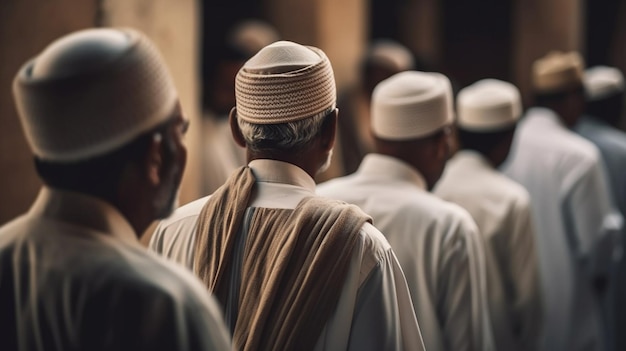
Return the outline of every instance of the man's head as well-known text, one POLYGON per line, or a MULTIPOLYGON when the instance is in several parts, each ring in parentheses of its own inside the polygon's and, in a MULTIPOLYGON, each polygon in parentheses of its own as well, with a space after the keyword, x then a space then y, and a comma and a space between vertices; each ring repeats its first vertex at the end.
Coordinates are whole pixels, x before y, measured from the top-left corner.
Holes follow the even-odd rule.
POLYGON ((509 153, 516 125, 522 113, 521 99, 519 90, 512 84, 500 80, 490 79, 483 79, 459 91, 456 102, 458 135, 461 148, 477 151, 487 158, 494 167, 498 167, 505 160, 509 153))
POLYGON ((13 87, 15 100, 27 139, 35 156, 37 169, 44 183, 56 188, 96 196, 116 206, 138 231, 144 229, 152 220, 169 215, 172 209, 186 160, 186 150, 182 142, 181 128, 185 123, 180 110, 176 89, 160 54, 145 36, 131 29, 89 29, 70 34, 55 41, 22 67, 15 78, 13 87))
POLYGON ((395 41, 387 39, 380 39, 371 43, 360 65, 361 75, 361 83, 363 87, 363 91, 369 100, 376 85, 385 79, 399 72, 415 69, 415 59, 413 53, 406 47, 395 41))
POLYGON ((332 151, 337 118, 336 99, 336 90, 333 71, 330 62, 322 50, 287 41, 278 41, 263 48, 244 65, 237 74, 235 84, 236 106, 231 112, 231 126, 235 140, 248 149, 248 159, 267 158, 280 160, 298 165, 313 176, 322 170, 329 162, 332 151))
POLYGON ((562 120, 565 125, 571 128, 575 125, 583 112, 584 106, 583 74, 584 64, 583 60, 578 52, 562 52, 554 51, 535 61, 532 68, 533 76, 533 88, 537 105, 549 108, 555 111, 562 120))
POLYGON ((586 101, 586 112, 595 117, 601 119, 614 126, 618 126, 623 113, 624 97, 624 78, 622 73, 618 68, 603 66, 596 66, 586 70, 584 76, 584 81, 586 101))
POLYGON ((452 91, 449 79, 442 74, 413 71, 406 71, 397 74, 379 83, 373 92, 371 109, 372 113, 371 125, 373 134, 376 140, 376 147, 378 152, 398 158, 408 163, 422 173, 426 180, 428 188, 432 188, 441 176, 450 152, 450 142, 449 138, 450 128, 453 118, 452 91))

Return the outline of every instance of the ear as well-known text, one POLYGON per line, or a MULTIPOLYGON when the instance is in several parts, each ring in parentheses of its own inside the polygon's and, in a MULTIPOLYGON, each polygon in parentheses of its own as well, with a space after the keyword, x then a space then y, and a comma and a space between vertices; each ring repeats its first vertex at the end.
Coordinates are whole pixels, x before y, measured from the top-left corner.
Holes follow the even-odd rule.
POLYGON ((333 148, 335 141, 336 132, 338 119, 338 108, 335 108, 326 118, 323 123, 320 133, 320 144, 324 149, 324 151, 329 151, 333 148))
POLYGON ((152 138, 144 159, 144 169, 146 172, 147 178, 149 183, 154 186, 158 186, 161 182, 162 169, 163 165, 162 145, 163 141, 163 136, 159 133, 155 133, 152 138))
POLYGON ((237 112, 236 107, 233 107, 230 112, 229 115, 229 122, 231 130, 232 135, 237 145, 238 145, 245 148, 246 146, 245 140, 239 127, 237 120, 237 112))

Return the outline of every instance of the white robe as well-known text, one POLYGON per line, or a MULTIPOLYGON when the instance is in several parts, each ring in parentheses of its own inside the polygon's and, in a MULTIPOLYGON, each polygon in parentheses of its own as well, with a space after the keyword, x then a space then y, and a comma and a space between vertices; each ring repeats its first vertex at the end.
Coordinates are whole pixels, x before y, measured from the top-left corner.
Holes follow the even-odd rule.
MULTIPOLYGON (((367 222, 363 227, 352 257, 348 273, 339 298, 337 308, 327 323, 316 345, 316 350, 423 350, 423 343, 404 275, 389 244, 381 233, 367 222)), ((306 196, 315 196, 315 182, 306 172, 292 164, 271 160, 256 160, 249 163, 257 181, 249 207, 293 209, 306 196)), ((169 218, 160 223, 150 241, 150 248, 193 269, 195 246, 195 234, 198 216, 206 201, 208 197, 204 197, 180 208, 169 218)), ((237 318, 232 316, 234 306, 225 306, 226 319, 237 318)), ((234 286, 231 291, 238 289, 234 286)), ((233 274, 240 274, 234 270, 233 274)), ((239 281, 234 278, 230 281, 239 281)))
POLYGON ((460 205, 470 213, 476 222, 483 237, 488 245, 487 265, 489 302, 494 330, 494 336, 498 350, 536 350, 542 318, 537 250, 530 212, 530 200, 528 192, 519 184, 506 177, 497 170, 479 153, 468 150, 461 150, 448 162, 443 175, 435 186, 434 193, 444 199, 460 205))
POLYGON ((130 225, 116 209, 101 200, 81 194, 44 188, 28 213, 0 227, 0 349, 5 350, 192 350, 231 350, 231 341, 217 303, 203 288, 199 280, 182 267, 166 261, 142 247, 130 225))
POLYGON ((599 152, 594 145, 567 129, 553 111, 543 108, 530 108, 518 126, 509 158, 502 168, 506 174, 526 187, 530 194, 533 220, 535 224, 539 257, 542 292, 544 304, 543 339, 541 350, 599 350, 603 349, 602 328, 597 299, 591 284, 592 278, 606 274, 612 258, 615 239, 621 228, 621 216, 612 209, 609 190, 599 152))
POLYGON ((446 202, 427 192, 423 177, 406 163, 391 157, 378 154, 367 154, 356 173, 318 185, 318 194, 358 205, 374 219, 374 224, 388 239, 396 254, 405 273, 426 347, 428 351, 451 350, 488 350, 492 348, 492 337, 486 301, 483 245, 476 226, 468 213, 457 205, 446 202))

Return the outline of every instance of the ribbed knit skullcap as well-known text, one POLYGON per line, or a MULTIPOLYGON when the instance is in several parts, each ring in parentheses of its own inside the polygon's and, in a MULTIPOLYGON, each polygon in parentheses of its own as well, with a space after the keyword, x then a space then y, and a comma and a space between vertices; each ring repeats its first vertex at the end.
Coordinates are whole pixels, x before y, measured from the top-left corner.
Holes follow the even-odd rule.
POLYGON ((486 132, 490 132, 505 129, 516 123, 522 114, 521 98, 519 90, 513 85, 504 81, 493 79, 483 79, 459 91, 457 98, 456 110, 457 114, 457 122, 460 128, 471 131, 486 132))
POLYGON ((243 120, 255 124, 283 124, 317 116, 328 112, 336 106, 336 89, 333 71, 329 60, 321 49, 309 46, 305 46, 289 41, 278 41, 265 47, 245 63, 236 76, 235 89, 237 116, 243 120))
POLYGON ((371 112, 371 122, 373 134, 382 139, 391 140, 405 140, 424 137, 433 133, 452 122, 453 118, 452 91, 449 79, 444 75, 437 73, 410 71, 405 71, 396 74, 384 80, 377 85, 372 95, 371 112))
POLYGON ((565 53, 557 51, 552 51, 545 56, 535 61, 533 65, 533 86, 536 92, 541 93, 554 93, 563 92, 578 87, 582 86, 584 63, 583 59, 579 53, 574 51, 565 53))
POLYGON ((48 46, 36 57, 25 64, 18 72, 13 83, 14 98, 27 139, 35 155, 41 159, 57 162, 74 162, 102 155, 124 145, 143 133, 166 121, 170 116, 175 106, 177 94, 173 81, 158 51, 144 35, 132 29, 99 28, 82 30, 60 38, 48 46))
POLYGON ((413 55, 409 49, 403 45, 395 41, 388 39, 380 39, 372 43, 367 53, 367 60, 374 64, 384 67, 392 71, 398 72, 413 69, 415 63, 414 60, 413 55))
POLYGON ((624 78, 622 72, 618 69, 614 67, 602 66, 596 66, 586 70, 584 74, 584 83, 586 95, 589 101, 594 101, 609 97, 624 91, 624 78))

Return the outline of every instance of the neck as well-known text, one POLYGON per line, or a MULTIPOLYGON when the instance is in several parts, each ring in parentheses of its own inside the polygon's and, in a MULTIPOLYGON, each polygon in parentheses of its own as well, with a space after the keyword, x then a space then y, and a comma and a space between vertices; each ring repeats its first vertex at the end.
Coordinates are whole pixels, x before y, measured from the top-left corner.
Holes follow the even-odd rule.
POLYGON ((257 159, 268 159, 280 161, 295 165, 302 169, 312 178, 314 178, 320 168, 321 164, 317 161, 320 157, 316 157, 309 150, 301 150, 294 152, 276 151, 278 150, 261 151, 255 152, 248 149, 247 154, 247 161, 250 162, 257 159))

